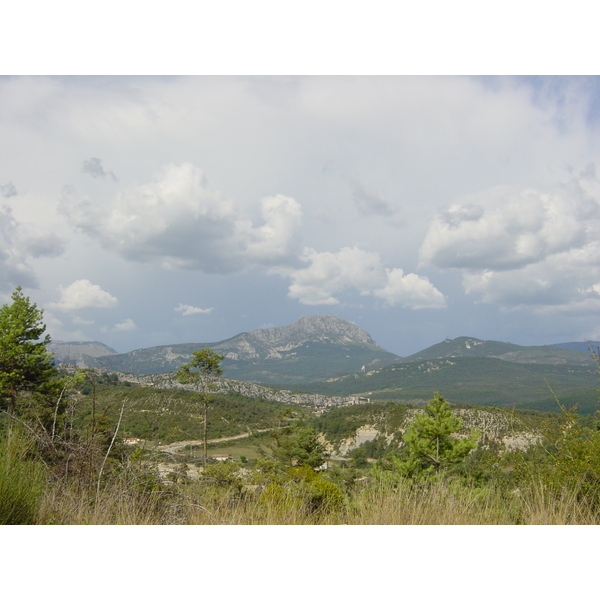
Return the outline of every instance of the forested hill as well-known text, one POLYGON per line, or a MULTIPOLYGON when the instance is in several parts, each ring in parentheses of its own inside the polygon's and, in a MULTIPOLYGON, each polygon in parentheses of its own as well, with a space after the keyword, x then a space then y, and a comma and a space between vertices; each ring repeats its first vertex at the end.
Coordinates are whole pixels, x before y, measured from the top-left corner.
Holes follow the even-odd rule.
POLYGON ((375 401, 389 401, 422 404, 429 400, 434 392, 438 392, 451 402, 475 405, 502 406, 551 411, 560 411, 559 402, 569 407, 578 405, 581 413, 593 414, 600 408, 598 397, 598 379, 596 365, 574 365, 519 363, 495 358, 462 356, 413 362, 387 366, 368 373, 356 373, 330 378, 326 381, 302 386, 301 391, 342 396, 357 395, 375 401))

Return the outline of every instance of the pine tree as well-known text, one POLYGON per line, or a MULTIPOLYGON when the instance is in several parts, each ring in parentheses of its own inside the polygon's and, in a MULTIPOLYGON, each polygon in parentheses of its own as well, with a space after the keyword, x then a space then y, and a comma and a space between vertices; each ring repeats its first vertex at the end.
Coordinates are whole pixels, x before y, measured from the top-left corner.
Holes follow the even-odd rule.
POLYGON ((49 335, 42 337, 46 328, 42 320, 43 312, 23 294, 18 286, 12 296, 12 304, 3 305, 0 309, 0 408, 14 415, 22 412, 21 400, 27 405, 31 405, 33 400, 38 400, 56 391, 54 385, 57 373, 52 356, 47 350, 50 339, 49 335))
POLYGON ((300 426, 296 426, 277 431, 273 434, 276 444, 273 449, 273 455, 284 467, 301 466, 307 465, 313 469, 322 466, 326 459, 325 446, 319 439, 317 432, 311 428, 300 426))
POLYGON ((400 470, 406 474, 414 474, 422 472, 438 472, 449 465, 461 462, 477 444, 477 440, 480 434, 479 430, 472 430, 468 438, 458 438, 453 435, 462 429, 462 421, 452 413, 448 402, 436 392, 434 398, 425 408, 425 412, 416 416, 403 437, 405 444, 405 458, 399 464, 400 470))
POLYGON ((204 408, 203 431, 203 461, 205 467, 207 463, 207 430, 209 398, 209 391, 215 387, 210 382, 210 377, 218 377, 222 374, 222 370, 219 366, 224 357, 209 349, 204 349, 199 351, 193 352, 193 359, 188 363, 181 366, 177 372, 178 383, 194 385, 198 392, 197 398, 203 402, 204 408))

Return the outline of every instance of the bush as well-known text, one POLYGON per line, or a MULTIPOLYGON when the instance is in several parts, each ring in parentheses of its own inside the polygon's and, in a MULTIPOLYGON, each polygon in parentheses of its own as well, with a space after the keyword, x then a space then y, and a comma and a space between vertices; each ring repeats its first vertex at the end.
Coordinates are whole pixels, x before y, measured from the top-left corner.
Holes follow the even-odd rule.
POLYGON ((345 497, 339 485, 326 479, 307 465, 293 467, 287 470, 288 481, 282 484, 273 482, 266 487, 260 499, 262 503, 285 510, 294 510, 306 515, 318 513, 329 513, 338 512, 344 508, 345 497))

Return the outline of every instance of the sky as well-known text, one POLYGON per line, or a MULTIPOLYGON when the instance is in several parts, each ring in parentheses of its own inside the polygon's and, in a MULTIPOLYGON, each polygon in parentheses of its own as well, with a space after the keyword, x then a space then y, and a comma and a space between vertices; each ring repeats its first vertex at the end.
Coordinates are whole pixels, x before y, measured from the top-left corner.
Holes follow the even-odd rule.
POLYGON ((454 76, 264 76, 9 76, 0 78, 0 300, 6 303, 17 285, 42 309, 51 339, 66 341, 100 340, 120 352, 156 345, 223 340, 244 331, 290 324, 303 315, 329 314, 356 323, 387 350, 405 356, 450 337, 466 336, 535 345, 600 338, 600 111, 599 77, 454 76))

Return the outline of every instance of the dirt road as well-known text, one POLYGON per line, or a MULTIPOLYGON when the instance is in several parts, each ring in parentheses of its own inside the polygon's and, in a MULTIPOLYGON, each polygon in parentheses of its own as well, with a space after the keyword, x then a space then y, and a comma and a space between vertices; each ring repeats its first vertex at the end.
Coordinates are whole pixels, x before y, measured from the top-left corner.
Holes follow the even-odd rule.
MULTIPOLYGON (((154 450, 165 452, 171 454, 176 454, 182 449, 187 446, 203 446, 203 440, 187 440, 172 443, 167 445, 157 446, 154 450)), ((279 428, 269 428, 246 433, 233 436, 206 440, 208 444, 239 440, 240 439, 247 438, 254 434, 272 431, 279 428)))

